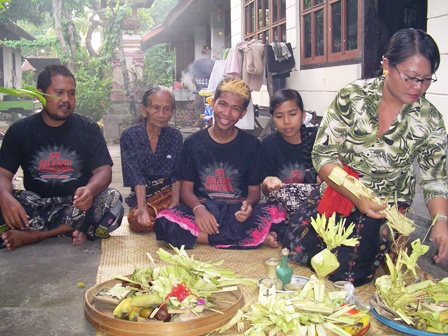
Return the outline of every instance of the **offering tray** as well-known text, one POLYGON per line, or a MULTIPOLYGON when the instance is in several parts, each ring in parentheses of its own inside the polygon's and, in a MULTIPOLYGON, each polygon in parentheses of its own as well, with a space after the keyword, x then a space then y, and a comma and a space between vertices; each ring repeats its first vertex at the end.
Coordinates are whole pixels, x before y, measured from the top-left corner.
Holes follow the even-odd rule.
POLYGON ((235 315, 239 308, 243 305, 244 301, 240 287, 236 291, 222 292, 214 293, 212 299, 216 306, 212 308, 219 311, 223 314, 207 310, 199 316, 187 321, 175 322, 161 322, 156 320, 142 321, 135 322, 114 318, 112 312, 115 306, 95 299, 95 295, 102 287, 111 287, 122 281, 117 279, 112 279, 92 287, 85 292, 84 303, 84 309, 87 320, 96 328, 112 335, 123 336, 123 335, 136 336, 144 335, 145 336, 190 336, 206 334, 224 325, 235 315))
POLYGON ((374 317, 380 322, 391 328, 409 335, 422 336, 430 336, 443 335, 440 333, 435 333, 417 329, 404 323, 401 323, 385 317, 379 314, 376 310, 374 306, 372 304, 371 309, 371 311, 374 317))

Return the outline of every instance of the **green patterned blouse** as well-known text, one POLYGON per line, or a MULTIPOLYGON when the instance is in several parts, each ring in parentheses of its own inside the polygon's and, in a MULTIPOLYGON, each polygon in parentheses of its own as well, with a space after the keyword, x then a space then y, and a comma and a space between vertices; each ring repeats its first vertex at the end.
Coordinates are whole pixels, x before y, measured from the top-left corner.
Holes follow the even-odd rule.
POLYGON ((342 162, 359 173, 361 181, 379 196, 387 198, 389 202, 399 201, 410 202, 415 197, 416 177, 413 162, 417 159, 420 175, 420 182, 425 202, 437 196, 448 198, 448 182, 446 166, 447 138, 443 117, 431 103, 422 96, 412 105, 405 105, 388 130, 381 137, 377 139, 378 123, 378 109, 381 99, 384 76, 373 79, 355 81, 341 90, 329 107, 321 123, 313 149, 312 157, 316 172, 327 163, 342 162))

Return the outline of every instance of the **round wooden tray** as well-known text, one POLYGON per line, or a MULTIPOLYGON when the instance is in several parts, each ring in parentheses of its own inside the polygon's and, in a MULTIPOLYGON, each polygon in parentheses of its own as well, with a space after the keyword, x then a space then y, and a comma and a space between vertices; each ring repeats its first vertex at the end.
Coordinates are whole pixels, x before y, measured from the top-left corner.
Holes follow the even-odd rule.
POLYGON ((88 321, 96 328, 112 335, 123 336, 123 335, 136 336, 142 335, 157 336, 165 336, 169 335, 180 336, 190 336, 206 334, 224 325, 233 317, 244 302, 242 293, 239 287, 237 291, 217 293, 213 294, 213 301, 216 305, 213 309, 221 311, 221 314, 210 311, 204 312, 202 317, 187 321, 177 322, 168 322, 152 321, 134 322, 118 319, 113 317, 112 313, 114 306, 97 300, 93 296, 103 287, 111 287, 121 281, 114 279, 97 285, 89 289, 85 292, 84 307, 85 315, 88 321))

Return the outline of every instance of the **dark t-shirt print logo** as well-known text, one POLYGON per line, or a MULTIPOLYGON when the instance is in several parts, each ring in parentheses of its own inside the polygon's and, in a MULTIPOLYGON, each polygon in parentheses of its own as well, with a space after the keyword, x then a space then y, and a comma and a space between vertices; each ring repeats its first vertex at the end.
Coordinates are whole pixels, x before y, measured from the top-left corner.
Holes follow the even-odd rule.
POLYGON ((281 170, 280 173, 280 177, 283 182, 288 184, 295 183, 303 183, 305 176, 305 169, 303 165, 295 163, 292 164, 284 165, 281 170))
POLYGON ((238 181, 239 175, 237 170, 232 166, 221 162, 222 163, 213 163, 203 170, 200 177, 204 190, 210 197, 215 198, 232 198, 241 196, 241 191, 235 187, 239 185, 238 181))
POLYGON ((48 146, 43 148, 35 154, 33 158, 31 172, 33 179, 38 180, 44 183, 64 183, 78 179, 81 175, 81 161, 75 151, 65 148, 62 146, 54 146, 52 147, 48 146))

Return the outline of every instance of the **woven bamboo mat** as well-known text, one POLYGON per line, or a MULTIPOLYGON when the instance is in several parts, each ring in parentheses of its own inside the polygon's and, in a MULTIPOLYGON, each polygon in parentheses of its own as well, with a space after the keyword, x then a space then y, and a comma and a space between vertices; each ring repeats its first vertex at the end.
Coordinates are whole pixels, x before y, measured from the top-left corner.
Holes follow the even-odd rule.
MULTIPOLYGON (((158 258, 156 252, 159 248, 163 248, 171 252, 169 247, 156 241, 154 234, 138 234, 130 232, 127 221, 125 219, 120 228, 113 233, 111 238, 102 240, 102 252, 97 277, 97 284, 111 279, 118 274, 123 275, 130 274, 136 268, 147 267, 151 265, 146 253, 150 253, 157 262, 158 258)), ((258 279, 266 274, 264 262, 269 257, 281 258, 281 248, 262 247, 255 250, 228 250, 216 249, 206 245, 197 245, 194 249, 186 251, 190 256, 194 255, 196 259, 215 262, 224 260, 222 268, 230 269, 243 276, 258 279)), ((366 335, 405 335, 380 323, 372 316, 371 326, 366 335)), ((371 283, 357 288, 356 292, 365 302, 369 302, 375 288, 371 283)), ((258 295, 258 288, 242 286, 243 297, 246 301, 258 295)), ((295 274, 308 277, 313 273, 307 268, 290 262, 295 274)), ((328 290, 335 290, 335 286, 328 280, 326 286, 328 290)), ((106 332, 98 331, 96 336, 109 336, 106 332)), ((240 335, 236 332, 225 333, 228 335, 240 335)))

